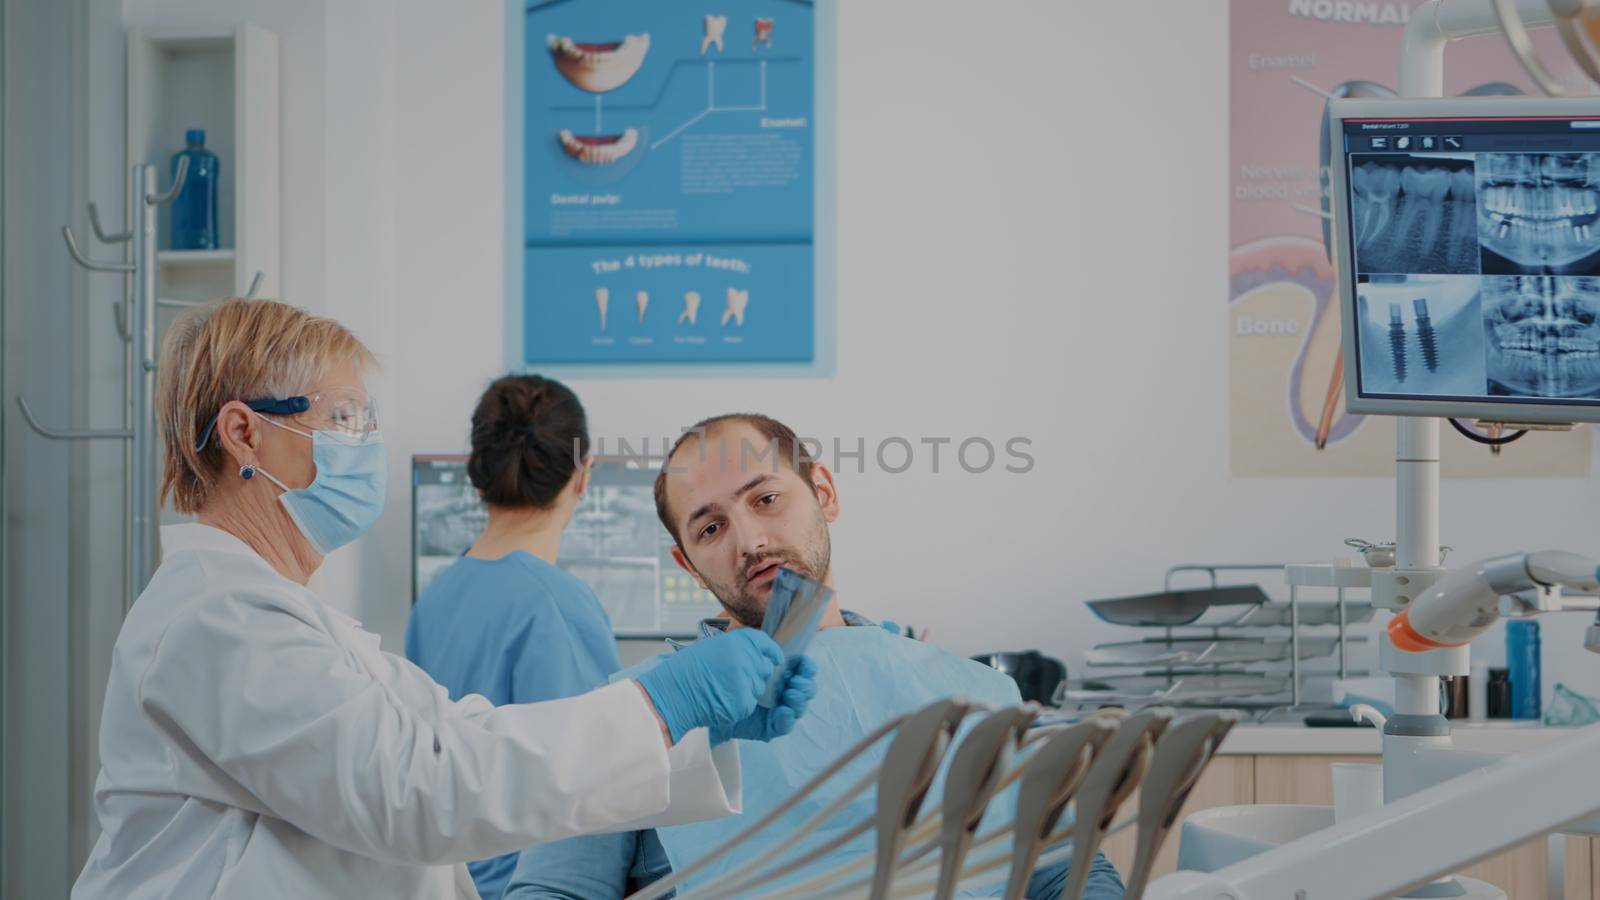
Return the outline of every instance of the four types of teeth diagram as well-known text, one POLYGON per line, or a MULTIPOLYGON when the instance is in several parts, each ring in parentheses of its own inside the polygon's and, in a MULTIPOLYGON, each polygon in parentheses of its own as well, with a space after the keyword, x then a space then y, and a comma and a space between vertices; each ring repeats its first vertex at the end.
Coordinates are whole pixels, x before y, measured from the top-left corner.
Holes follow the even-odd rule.
MULTIPOLYGON (((719 325, 743 328, 750 299, 750 291, 728 287, 726 291, 726 302, 719 325)), ((701 296, 699 292, 691 290, 684 293, 682 309, 675 324, 697 326, 701 296)), ((599 331, 607 330, 610 293, 608 288, 601 287, 594 290, 594 301, 598 317, 599 331)), ((644 324, 650 301, 649 291, 639 290, 635 295, 638 324, 644 324)))
POLYGON ((745 313, 749 300, 749 292, 745 290, 739 290, 729 287, 726 292, 727 304, 722 316, 721 324, 726 326, 731 319, 735 321, 738 326, 743 326, 745 313))

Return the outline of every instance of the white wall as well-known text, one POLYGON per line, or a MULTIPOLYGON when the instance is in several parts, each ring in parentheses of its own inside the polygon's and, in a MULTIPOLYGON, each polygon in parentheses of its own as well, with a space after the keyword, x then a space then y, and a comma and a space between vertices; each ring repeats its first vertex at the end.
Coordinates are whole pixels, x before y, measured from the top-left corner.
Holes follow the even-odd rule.
MULTIPOLYGON (((1166 1, 1158 10, 1114 0, 986 3, 981 29, 970 4, 861 0, 841 4, 839 35, 838 368, 833 380, 574 380, 598 435, 665 435, 707 413, 759 408, 820 439, 1029 436, 1038 465, 1026 475, 914 471, 841 475, 844 514, 833 535, 843 602, 864 612, 932 628, 933 639, 961 653, 1036 646, 1078 665, 1086 645, 1118 635, 1092 620, 1081 600, 1153 589, 1172 562, 1321 558, 1337 552, 1343 538, 1392 536, 1392 483, 1384 479, 1232 479, 1227 471, 1225 326, 1227 231, 1226 3, 1166 1)), ((482 386, 502 369, 505 10, 501 2, 233 2, 285 36, 285 299, 345 318, 376 348, 387 368, 376 380, 393 474, 389 510, 371 538, 330 560, 318 584, 398 648, 409 600, 409 455, 465 447, 468 412, 482 386)), ((1443 535, 1461 561, 1516 546, 1596 550, 1595 479, 1446 481, 1443 535)), ((1552 660, 1594 679, 1600 670, 1574 649, 1582 621, 1545 626, 1552 660)), ((198 0, 127 0, 126 8, 164 14, 216 8, 198 0)))

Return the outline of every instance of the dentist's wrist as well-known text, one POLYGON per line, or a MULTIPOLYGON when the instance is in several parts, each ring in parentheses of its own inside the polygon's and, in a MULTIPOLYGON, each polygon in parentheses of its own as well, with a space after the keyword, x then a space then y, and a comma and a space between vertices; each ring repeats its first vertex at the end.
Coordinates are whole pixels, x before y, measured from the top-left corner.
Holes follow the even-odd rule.
POLYGON ((666 722, 649 693, 637 680, 632 682, 639 691, 658 726, 665 746, 669 749, 674 745, 666 722))

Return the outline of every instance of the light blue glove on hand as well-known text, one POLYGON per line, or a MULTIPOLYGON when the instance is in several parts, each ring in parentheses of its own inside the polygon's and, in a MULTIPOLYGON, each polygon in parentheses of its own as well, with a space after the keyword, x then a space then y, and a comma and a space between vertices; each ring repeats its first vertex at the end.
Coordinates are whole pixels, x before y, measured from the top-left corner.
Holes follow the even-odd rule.
POLYGON ((805 655, 787 661, 783 684, 779 688, 778 704, 769 709, 757 707, 751 715, 729 728, 712 727, 711 740, 714 746, 733 739, 766 742, 790 732, 817 693, 817 665, 805 655))
POLYGON ((638 676, 636 680, 647 692, 664 722, 674 745, 693 728, 731 729, 752 714, 772 672, 784 662, 782 650, 772 638, 758 629, 740 628, 723 635, 698 641, 664 659, 660 664, 638 676))

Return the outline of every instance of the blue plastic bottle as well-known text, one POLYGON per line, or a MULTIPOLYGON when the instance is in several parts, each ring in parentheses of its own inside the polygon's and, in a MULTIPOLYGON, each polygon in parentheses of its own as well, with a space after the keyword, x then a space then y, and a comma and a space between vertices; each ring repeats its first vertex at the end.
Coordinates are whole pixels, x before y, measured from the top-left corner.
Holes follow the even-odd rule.
POLYGON ((1515 619, 1506 622, 1507 665, 1511 684, 1512 719, 1541 719, 1541 643, 1538 622, 1522 619, 1515 619))
POLYGON ((205 148, 205 133, 203 129, 189 129, 186 134, 186 149, 172 156, 170 174, 175 178, 180 159, 189 158, 187 175, 182 189, 171 205, 171 248, 177 250, 203 250, 216 249, 220 246, 218 222, 218 184, 220 176, 220 164, 217 156, 205 148))

